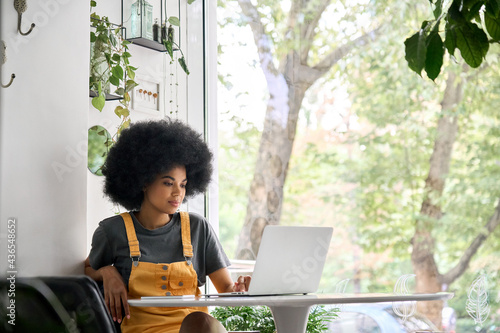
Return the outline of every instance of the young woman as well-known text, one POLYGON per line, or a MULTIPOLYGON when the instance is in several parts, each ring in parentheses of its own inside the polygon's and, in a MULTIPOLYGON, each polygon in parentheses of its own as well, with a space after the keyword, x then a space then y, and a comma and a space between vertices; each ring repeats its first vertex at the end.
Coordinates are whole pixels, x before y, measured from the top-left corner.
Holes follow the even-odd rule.
POLYGON ((85 263, 85 273, 97 281, 102 281, 105 301, 114 320, 121 324, 121 332, 226 332, 221 324, 209 315, 206 308, 157 308, 129 307, 126 299, 144 296, 154 296, 200 294, 199 287, 204 285, 208 275, 218 292, 247 291, 250 277, 239 277, 237 282, 233 282, 227 269, 230 263, 211 227, 205 219, 198 215, 178 211, 181 204, 186 198, 205 191, 210 181, 212 170, 212 154, 197 132, 179 121, 152 121, 137 123, 122 132, 119 139, 110 150, 103 169, 105 180, 104 192, 112 201, 121 205, 130 211, 104 220, 100 223, 93 236, 91 251, 85 263))

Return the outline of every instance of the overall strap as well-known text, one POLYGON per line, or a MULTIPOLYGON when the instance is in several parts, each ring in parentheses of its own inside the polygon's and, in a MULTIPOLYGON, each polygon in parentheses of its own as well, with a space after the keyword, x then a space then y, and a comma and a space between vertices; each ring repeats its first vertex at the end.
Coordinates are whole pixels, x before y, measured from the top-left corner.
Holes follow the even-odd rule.
POLYGON ((180 213, 181 221, 181 230, 183 249, 183 254, 186 259, 186 260, 189 265, 191 264, 191 260, 193 256, 193 248, 191 242, 190 221, 188 212, 178 212, 180 213))
POLYGON ((130 256, 135 266, 137 266, 141 255, 139 247, 139 242, 137 238, 132 218, 129 212, 120 214, 124 222, 126 230, 129 247, 130 252, 130 256))

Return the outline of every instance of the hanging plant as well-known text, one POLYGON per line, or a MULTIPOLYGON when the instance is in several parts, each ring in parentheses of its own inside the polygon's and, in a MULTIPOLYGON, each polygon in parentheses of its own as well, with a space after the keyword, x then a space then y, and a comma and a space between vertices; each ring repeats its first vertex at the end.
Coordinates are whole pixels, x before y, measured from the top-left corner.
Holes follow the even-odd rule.
MULTIPOLYGON (((178 17, 174 16, 170 16, 166 21, 170 24, 167 30, 167 36, 162 41, 165 47, 167 52, 171 59, 172 64, 174 60, 174 50, 178 50, 181 54, 181 56, 178 60, 179 64, 185 73, 188 75, 190 74, 186 61, 184 54, 181 49, 179 45, 175 42, 174 35, 174 30, 173 26, 180 27, 180 21, 178 17)), ((188 6, 196 0, 187 0, 188 6)))
MULTIPOLYGON (((106 96, 110 96, 112 90, 120 104, 115 108, 114 112, 122 120, 116 133, 113 137, 114 140, 123 129, 127 128, 130 124, 130 112, 129 107, 131 99, 129 92, 139 84, 135 80, 135 71, 138 69, 130 65, 129 59, 131 55, 128 51, 129 42, 122 37, 122 27, 118 25, 111 23, 106 16, 100 16, 94 12, 90 14, 91 27, 95 29, 90 32, 91 51, 89 85, 91 93, 93 106, 100 111, 104 108, 106 101, 106 96)), ((93 0, 90 3, 91 8, 95 8, 98 4, 93 0)))

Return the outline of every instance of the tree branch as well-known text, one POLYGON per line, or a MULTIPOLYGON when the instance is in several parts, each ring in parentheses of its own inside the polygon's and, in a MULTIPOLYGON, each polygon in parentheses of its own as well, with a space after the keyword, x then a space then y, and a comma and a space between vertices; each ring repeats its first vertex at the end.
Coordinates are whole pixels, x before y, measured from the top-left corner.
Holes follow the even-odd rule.
POLYGON ((314 83, 318 79, 329 71, 333 65, 334 65, 356 47, 365 45, 369 42, 377 38, 380 33, 381 27, 379 27, 359 37, 354 40, 340 46, 328 54, 313 67, 305 65, 302 65, 300 69, 300 81, 310 84, 314 83))
POLYGON ((274 65, 273 60, 273 56, 271 48, 272 43, 266 33, 264 26, 260 20, 260 16, 255 6, 251 2, 250 0, 237 0, 242 10, 244 16, 248 17, 248 21, 254 36, 254 41, 258 49, 259 59, 262 67, 267 69, 269 72, 273 73, 278 74, 278 71, 274 65))
POLYGON ((304 23, 301 24, 300 29, 300 33, 301 49, 299 50, 301 62, 305 64, 307 63, 308 54, 315 36, 317 33, 316 29, 323 13, 331 2, 331 0, 315 0, 311 1, 308 1, 303 11, 304 19, 304 23), (302 42, 306 42, 303 46, 302 42))
POLYGON ((475 255, 479 248, 484 242, 493 232, 500 223, 500 199, 498 204, 493 214, 490 218, 488 222, 480 233, 472 242, 469 247, 464 253, 460 259, 457 265, 444 274, 442 278, 442 282, 449 285, 457 279, 467 268, 473 256, 475 255))

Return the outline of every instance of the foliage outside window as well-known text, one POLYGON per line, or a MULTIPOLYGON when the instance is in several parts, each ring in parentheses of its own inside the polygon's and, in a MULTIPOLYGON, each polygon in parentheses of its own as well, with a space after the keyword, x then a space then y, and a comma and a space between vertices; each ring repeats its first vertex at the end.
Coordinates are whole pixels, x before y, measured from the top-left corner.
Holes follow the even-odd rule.
MULTIPOLYGON (((457 295, 447 303, 456 310, 460 321, 472 320, 466 310, 467 290, 479 274, 487 274, 490 311, 487 323, 499 322, 499 262, 500 187, 496 186, 500 173, 500 79, 498 43, 491 43, 479 71, 445 57, 441 69, 441 80, 423 81, 407 68, 403 39, 414 34, 414 27, 419 26, 422 18, 432 15, 427 2, 370 1, 346 2, 314 2, 315 6, 300 9, 301 2, 241 1, 220 1, 219 70, 219 159, 220 233, 223 244, 234 258, 244 248, 254 251, 252 236, 258 245, 261 216, 271 223, 294 225, 329 225, 335 227, 334 237, 319 291, 333 292, 337 282, 346 278, 352 279, 347 289, 357 292, 389 292, 400 275, 415 272, 417 281, 428 281, 415 287, 436 291, 449 290, 457 295), (293 137, 293 147, 289 160, 282 160, 283 195, 278 198, 282 210, 266 211, 275 201, 260 177, 276 165, 265 143, 275 152, 283 151, 281 143, 293 137), (295 80, 312 69, 323 70, 321 59, 330 54, 336 55, 336 61, 323 76, 308 87, 302 99, 295 94, 304 87, 295 80), (297 128, 275 135, 282 124, 290 124, 291 109, 297 110, 297 128), (257 210, 251 204, 251 200, 261 202, 257 210), (264 161, 264 167, 255 167, 259 159, 264 161), (272 130, 266 130, 266 124, 272 124, 272 130), (311 40, 302 39, 309 32, 311 40), (258 72, 258 79, 248 77, 258 72), (287 119, 277 124, 274 119, 287 119)), ((427 308, 428 317, 440 326, 440 308, 427 308)), ((272 187, 282 184, 273 178, 272 187)))
MULTIPOLYGON (((227 331, 258 331, 261 333, 274 333, 276 330, 271 310, 265 306, 256 306, 254 307, 246 306, 240 307, 216 307, 210 314, 223 324, 227 331)), ((309 314, 306 330, 309 333, 318 333, 327 331, 327 324, 337 318, 339 309, 333 308, 328 308, 322 305, 313 306, 309 314)))

